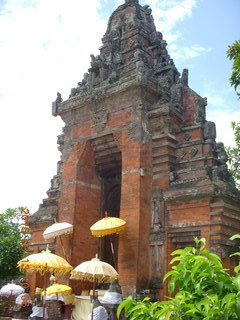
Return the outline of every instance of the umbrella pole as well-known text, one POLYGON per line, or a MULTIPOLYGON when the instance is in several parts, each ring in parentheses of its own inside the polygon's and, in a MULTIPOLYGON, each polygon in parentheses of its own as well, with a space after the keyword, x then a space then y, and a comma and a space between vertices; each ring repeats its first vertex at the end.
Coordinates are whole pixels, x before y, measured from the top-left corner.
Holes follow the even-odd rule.
POLYGON ((112 235, 109 235, 111 249, 114 263, 114 266, 117 272, 117 262, 115 253, 112 239, 112 235))
POLYGON ((92 309, 91 320, 93 320, 93 315, 94 307, 95 293, 96 283, 96 279, 94 275, 93 288, 93 302, 92 309))
POLYGON ((59 320, 60 306, 59 305, 58 292, 56 293, 57 299, 57 319, 59 320))
POLYGON ((45 271, 44 276, 44 281, 43 288, 44 292, 43 299, 43 315, 42 319, 45 320, 46 302, 46 294, 47 280, 47 276, 45 271))
POLYGON ((65 250, 63 244, 61 236, 59 236, 60 241, 63 253, 65 259, 68 261, 65 250))
POLYGON ((13 309, 12 304, 12 289, 9 297, 10 299, 9 298, 10 302, 9 308, 8 312, 10 318, 12 315, 12 307, 13 309))

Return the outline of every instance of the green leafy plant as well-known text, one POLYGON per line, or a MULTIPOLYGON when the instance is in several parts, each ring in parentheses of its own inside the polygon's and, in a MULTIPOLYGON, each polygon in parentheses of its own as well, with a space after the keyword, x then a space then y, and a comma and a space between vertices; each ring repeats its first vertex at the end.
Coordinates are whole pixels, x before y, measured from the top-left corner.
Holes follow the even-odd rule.
POLYGON ((232 121, 231 124, 234 134, 235 146, 233 147, 227 147, 226 149, 228 156, 228 160, 230 167, 230 172, 234 179, 237 187, 240 188, 240 122, 238 122, 232 121))
POLYGON ((160 302, 151 302, 149 297, 144 298, 141 302, 141 300, 135 300, 130 296, 120 304, 117 311, 117 314, 118 320, 123 309, 125 313, 125 316, 129 318, 130 319, 139 319, 137 320, 155 319, 156 312, 160 310, 159 303, 160 302))
POLYGON ((240 85, 240 41, 238 40, 232 45, 228 47, 227 56, 232 62, 233 60, 232 73, 230 79, 230 83, 234 88, 236 91, 238 96, 240 97, 240 92, 238 91, 237 91, 240 85))
MULTIPOLYGON (((118 318, 123 309, 126 315, 129 319, 188 320, 192 319, 201 320, 231 320, 240 319, 240 275, 238 274, 240 267, 235 267, 236 277, 231 277, 223 267, 219 257, 207 249, 204 237, 201 239, 195 238, 196 247, 188 247, 176 250, 171 254, 173 258, 170 263, 173 269, 165 275, 164 281, 169 280, 168 287, 169 294, 174 297, 169 297, 167 301, 155 302, 152 303, 148 298, 138 302, 131 297, 121 303, 118 310, 118 318)), ((240 255, 239 252, 234 255, 240 255)))
MULTIPOLYGON (((239 275, 240 267, 240 262, 234 269, 234 270, 237 275, 237 281, 234 282, 237 282, 239 286, 238 288, 240 291, 240 273, 239 275)), ((234 235, 229 239, 231 240, 240 239, 240 234, 236 234, 234 235)), ((240 256, 240 252, 239 251, 234 253, 230 256, 238 256, 238 257, 240 256)))
POLYGON ((20 228, 19 224, 20 214, 20 209, 7 209, 5 212, 0 214, 0 264, 1 276, 9 276, 19 274, 19 271, 17 267, 17 262, 23 257, 23 253, 22 249, 20 228))
POLYGON ((218 256, 206 249, 205 244, 205 239, 199 239, 195 238, 196 248, 190 247, 174 251, 171 255, 175 256, 172 260, 170 264, 179 263, 171 268, 173 269, 167 273, 164 279, 170 279, 168 286, 169 293, 172 295, 177 288, 178 292, 174 297, 167 301, 159 302, 162 309, 157 316, 165 316, 170 310, 172 313, 170 319, 199 319, 211 320, 240 319, 240 294, 236 282, 236 278, 229 275, 223 267, 218 256))

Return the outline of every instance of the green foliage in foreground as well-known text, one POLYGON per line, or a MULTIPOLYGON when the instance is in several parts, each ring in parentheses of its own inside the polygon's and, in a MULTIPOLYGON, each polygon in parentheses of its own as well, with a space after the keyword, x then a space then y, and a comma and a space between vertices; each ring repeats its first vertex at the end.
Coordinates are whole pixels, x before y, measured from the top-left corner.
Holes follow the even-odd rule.
MULTIPOLYGON (((196 247, 188 247, 174 251, 172 254, 173 258, 169 264, 173 264, 172 270, 167 273, 164 280, 169 279, 168 288, 169 294, 174 296, 165 301, 150 302, 149 298, 139 301, 129 297, 120 304, 118 310, 118 318, 124 309, 125 316, 130 319, 143 320, 151 319, 166 320, 188 320, 192 319, 201 320, 231 320, 240 319, 240 275, 238 274, 240 266, 235 268, 236 276, 232 277, 225 271, 218 256, 206 249, 205 244, 205 239, 201 239, 195 238, 196 247)), ((236 235, 235 238, 240 237, 240 235, 236 235)), ((239 252, 234 255, 240 255, 239 252)))
POLYGON ((240 189, 240 122, 231 121, 233 122, 231 123, 234 134, 235 146, 233 147, 227 147, 226 149, 228 156, 228 161, 230 165, 230 170, 229 170, 235 181, 237 187, 240 189))
POLYGON ((19 229, 20 209, 7 209, 4 213, 0 213, 0 272, 1 276, 10 276, 19 274, 19 271, 17 267, 17 263, 23 256, 21 241, 21 234, 19 229))
POLYGON ((240 85, 240 42, 239 40, 232 44, 234 45, 229 46, 227 53, 227 57, 232 61, 233 61, 232 72, 230 79, 230 83, 232 87, 233 86, 236 91, 238 96, 240 97, 240 93, 239 89, 240 85))

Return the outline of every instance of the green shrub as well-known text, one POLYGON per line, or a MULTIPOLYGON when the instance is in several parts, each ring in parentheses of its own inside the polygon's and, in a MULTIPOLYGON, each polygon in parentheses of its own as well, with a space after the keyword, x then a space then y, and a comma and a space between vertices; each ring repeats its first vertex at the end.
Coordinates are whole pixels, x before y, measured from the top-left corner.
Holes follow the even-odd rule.
MULTIPOLYGON (((142 301, 137 301, 130 297, 122 302, 119 306, 118 311, 118 318, 123 309, 126 315, 129 319, 144 320, 151 319, 188 320, 192 319, 201 320, 231 320, 240 319, 240 275, 238 274, 240 266, 235 267, 236 277, 231 277, 223 267, 221 263, 220 259, 217 255, 206 249, 205 244, 205 239, 201 239, 195 238, 196 247, 187 247, 183 249, 175 250, 171 255, 175 257, 171 260, 172 268, 164 277, 164 281, 169 280, 168 287, 169 294, 175 297, 169 297, 167 301, 157 302, 150 302, 149 298, 142 301)), ((239 234, 230 239, 240 238, 239 234)), ((239 252, 234 255, 240 255, 239 252)))

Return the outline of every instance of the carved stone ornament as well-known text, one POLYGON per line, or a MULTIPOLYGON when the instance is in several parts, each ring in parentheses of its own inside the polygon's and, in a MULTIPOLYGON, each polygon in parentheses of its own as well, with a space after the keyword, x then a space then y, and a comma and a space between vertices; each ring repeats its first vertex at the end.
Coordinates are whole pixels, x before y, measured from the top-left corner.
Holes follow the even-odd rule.
POLYGON ((196 122, 198 123, 205 122, 206 120, 206 112, 205 108, 207 104, 207 98, 203 98, 199 96, 198 95, 195 101, 196 101, 196 122))
POLYGON ((139 143, 143 143, 144 144, 150 139, 152 131, 149 121, 147 113, 144 109, 143 105, 141 103, 137 106, 133 106, 132 109, 132 122, 131 126, 128 130, 128 133, 131 138, 139 143))
POLYGON ((167 114, 163 116, 159 122, 159 129, 161 134, 166 134, 171 132, 172 131, 171 124, 171 118, 170 114, 167 114))
POLYGON ((192 147, 189 152, 190 156, 193 157, 198 153, 198 149, 194 147, 192 147))
POLYGON ((177 153, 177 157, 178 157, 182 159, 185 157, 186 153, 183 149, 181 150, 177 153))
POLYGON ((163 220, 163 214, 161 208, 161 202, 163 199, 163 195, 162 191, 158 185, 153 192, 152 197, 151 209, 152 219, 152 232, 157 232, 159 231, 161 226, 162 226, 163 220))
POLYGON ((58 92, 57 91, 57 96, 56 100, 52 103, 52 114, 53 116, 57 116, 58 114, 58 108, 59 104, 61 104, 63 100, 60 93, 58 92))
POLYGON ((95 109, 92 114, 92 122, 91 126, 94 128, 97 133, 101 132, 105 128, 108 118, 108 110, 105 108, 98 110, 95 109))
POLYGON ((217 156, 221 163, 221 164, 225 164, 228 160, 228 156, 223 143, 222 142, 218 142, 216 146, 216 150, 217 156))
POLYGON ((188 132, 187 131, 184 135, 184 137, 185 141, 189 141, 191 139, 192 135, 188 132))

